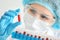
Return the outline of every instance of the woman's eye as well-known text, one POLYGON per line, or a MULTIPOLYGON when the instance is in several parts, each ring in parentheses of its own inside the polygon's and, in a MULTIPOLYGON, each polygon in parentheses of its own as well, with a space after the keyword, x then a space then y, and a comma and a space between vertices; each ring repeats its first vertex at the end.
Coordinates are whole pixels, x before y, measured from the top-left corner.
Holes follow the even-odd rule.
POLYGON ((40 17, 44 19, 49 19, 44 15, 40 15, 40 17))
POLYGON ((34 14, 37 12, 33 9, 30 9, 30 11, 34 14))

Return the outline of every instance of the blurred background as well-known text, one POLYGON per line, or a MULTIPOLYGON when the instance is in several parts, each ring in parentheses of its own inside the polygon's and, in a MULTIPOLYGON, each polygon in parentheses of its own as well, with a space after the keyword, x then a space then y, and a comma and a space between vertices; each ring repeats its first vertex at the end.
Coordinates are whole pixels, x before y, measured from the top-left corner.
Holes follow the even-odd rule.
POLYGON ((20 8, 24 7, 22 5, 22 0, 0 0, 0 19, 1 17, 4 13, 6 11, 11 9, 14 10, 18 8, 22 9, 20 8))

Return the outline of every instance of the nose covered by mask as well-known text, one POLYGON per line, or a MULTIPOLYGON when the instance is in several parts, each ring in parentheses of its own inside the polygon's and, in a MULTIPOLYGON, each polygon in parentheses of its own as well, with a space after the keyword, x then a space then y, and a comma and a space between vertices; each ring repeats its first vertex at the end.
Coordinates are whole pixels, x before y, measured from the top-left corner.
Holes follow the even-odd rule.
POLYGON ((32 26, 37 30, 48 27, 50 26, 49 23, 46 22, 41 20, 35 19, 35 20, 32 26))

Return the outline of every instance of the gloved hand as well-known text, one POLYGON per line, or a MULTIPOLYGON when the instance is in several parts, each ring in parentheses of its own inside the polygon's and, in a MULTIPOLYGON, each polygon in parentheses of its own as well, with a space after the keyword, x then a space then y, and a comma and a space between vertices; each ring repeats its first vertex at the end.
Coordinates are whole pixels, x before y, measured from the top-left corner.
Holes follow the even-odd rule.
POLYGON ((6 38, 10 33, 11 35, 12 30, 17 26, 21 24, 21 22, 12 23, 15 16, 17 16, 20 11, 20 9, 16 9, 18 10, 12 10, 6 11, 2 17, 1 16, 0 23, 0 36, 4 36, 6 38))

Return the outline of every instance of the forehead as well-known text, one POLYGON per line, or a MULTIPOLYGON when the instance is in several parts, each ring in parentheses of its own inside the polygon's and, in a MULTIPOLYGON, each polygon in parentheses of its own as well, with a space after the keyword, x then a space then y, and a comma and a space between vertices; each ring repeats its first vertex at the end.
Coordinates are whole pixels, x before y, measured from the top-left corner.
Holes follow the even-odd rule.
POLYGON ((49 11, 51 10, 49 10, 45 7, 41 5, 37 4, 32 4, 31 6, 37 10, 37 11, 42 12, 48 15, 53 16, 51 12, 49 11))

